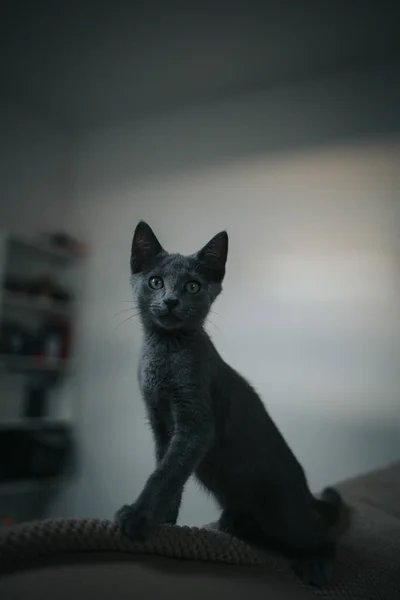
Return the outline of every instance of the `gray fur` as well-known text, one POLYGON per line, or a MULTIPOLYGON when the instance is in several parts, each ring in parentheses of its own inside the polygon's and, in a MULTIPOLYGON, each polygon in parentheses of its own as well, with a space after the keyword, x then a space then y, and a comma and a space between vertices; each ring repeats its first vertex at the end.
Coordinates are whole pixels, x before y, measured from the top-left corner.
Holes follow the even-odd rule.
MULTIPOLYGON (((115 518, 123 532, 131 538, 143 537, 156 524, 177 522, 183 488, 192 473, 214 497, 222 509, 219 527, 254 544, 276 548, 296 558, 296 571, 303 580, 320 586, 327 581, 332 564, 334 546, 328 533, 327 523, 336 521, 341 497, 332 493, 328 499, 315 499, 309 490, 303 470, 270 417, 259 397, 247 381, 222 360, 204 329, 204 323, 212 305, 222 289, 229 240, 225 231, 218 234, 199 252, 190 256, 166 253, 147 223, 140 222, 135 230, 131 255, 132 286, 139 308, 144 330, 144 342, 139 371, 139 381, 154 436, 156 449, 156 467, 135 503, 122 507, 115 518), (184 286, 193 281, 201 286, 199 293, 191 294, 184 286)), ((197 285, 190 284, 190 289, 197 289, 197 285)))

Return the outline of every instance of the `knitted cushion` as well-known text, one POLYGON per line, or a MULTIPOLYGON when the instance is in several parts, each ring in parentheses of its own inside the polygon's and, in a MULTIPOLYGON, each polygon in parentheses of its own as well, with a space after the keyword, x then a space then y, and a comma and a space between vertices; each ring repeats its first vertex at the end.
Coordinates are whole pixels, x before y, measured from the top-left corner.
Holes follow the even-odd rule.
MULTIPOLYGON (((302 586, 293 574, 289 564, 284 558, 254 549, 242 542, 212 528, 203 528, 172 526, 161 526, 149 536, 145 542, 132 542, 121 536, 113 523, 94 519, 62 519, 29 523, 12 527, 0 536, 0 569, 17 569, 26 565, 28 559, 83 552, 118 552, 135 555, 155 555, 179 559, 203 561, 241 565, 257 565, 263 569, 272 569, 295 586, 302 586)), ((343 536, 339 542, 336 572, 332 585, 322 590, 308 588, 310 596, 329 599, 400 600, 400 521, 372 506, 355 503, 351 531, 343 536)))
POLYGON ((160 525, 144 542, 132 542, 121 536, 114 523, 93 519, 71 519, 49 520, 18 525, 5 530, 0 535, 0 571, 23 568, 32 559, 40 559, 43 563, 49 557, 80 553, 122 553, 126 555, 152 555, 178 559, 238 565, 252 565, 278 574, 282 579, 292 583, 294 594, 301 586, 307 590, 310 597, 344 600, 400 600, 400 521, 398 517, 400 504, 400 464, 347 482, 339 486, 347 503, 352 506, 351 528, 338 539, 338 553, 334 580, 330 586, 321 590, 304 586, 295 577, 287 560, 272 553, 256 550, 243 542, 217 530, 213 525, 203 528, 160 525))

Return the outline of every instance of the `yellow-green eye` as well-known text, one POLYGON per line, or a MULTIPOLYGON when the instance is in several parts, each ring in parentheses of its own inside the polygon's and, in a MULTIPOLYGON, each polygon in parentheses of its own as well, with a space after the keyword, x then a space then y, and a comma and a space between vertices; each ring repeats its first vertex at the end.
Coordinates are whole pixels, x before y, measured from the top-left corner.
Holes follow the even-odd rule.
POLYGON ((164 284, 164 283, 161 277, 157 276, 154 276, 149 279, 149 285, 152 289, 157 290, 163 288, 164 284))
POLYGON ((185 286, 186 291, 190 293, 191 294, 196 294, 200 291, 201 287, 201 286, 198 282, 194 281, 190 281, 186 283, 185 286))

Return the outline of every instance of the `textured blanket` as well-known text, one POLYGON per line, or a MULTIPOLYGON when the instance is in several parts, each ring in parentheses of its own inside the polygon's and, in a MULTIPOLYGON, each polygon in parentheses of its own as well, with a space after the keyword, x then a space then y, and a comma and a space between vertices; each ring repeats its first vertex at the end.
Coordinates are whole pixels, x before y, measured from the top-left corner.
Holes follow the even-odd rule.
MULTIPOLYGON (((62 519, 28 523, 13 527, 0 534, 0 571, 23 568, 29 560, 81 552, 116 552, 133 555, 154 555, 178 559, 242 565, 257 565, 262 569, 271 569, 287 581, 293 581, 293 585, 302 586, 295 577, 287 560, 272 553, 259 551, 241 541, 219 531, 213 525, 203 528, 172 526, 161 526, 144 542, 131 542, 120 535, 114 523, 93 519, 62 519)), ((353 507, 351 529, 339 538, 336 572, 332 585, 322 590, 308 588, 311 597, 342 599, 400 600, 400 467, 396 466, 374 475, 378 485, 373 485, 371 477, 360 478, 339 486, 345 498, 353 507), (383 509, 379 504, 379 488, 383 499, 383 509)))

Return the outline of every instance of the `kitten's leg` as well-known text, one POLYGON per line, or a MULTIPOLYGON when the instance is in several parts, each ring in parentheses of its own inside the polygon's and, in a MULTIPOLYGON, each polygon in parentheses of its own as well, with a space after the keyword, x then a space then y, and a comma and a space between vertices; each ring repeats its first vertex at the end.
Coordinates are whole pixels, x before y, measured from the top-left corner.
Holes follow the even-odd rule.
POLYGON ((336 547, 334 542, 327 537, 315 532, 310 533, 303 530, 301 533, 303 544, 294 549, 297 556, 293 564, 294 571, 299 578, 306 584, 318 587, 323 587, 329 584, 333 576, 335 556, 336 556, 336 547))
POLYGON ((165 520, 165 524, 174 525, 177 523, 182 499, 183 491, 183 486, 178 492, 170 504, 165 520))
POLYGON ((240 509, 224 509, 219 520, 218 526, 223 531, 257 547, 280 552, 295 559, 294 568, 295 572, 305 583, 321 587, 329 582, 332 574, 335 549, 333 542, 328 538, 328 533, 305 502, 301 511, 300 506, 289 506, 278 515, 266 514, 253 508, 248 510, 240 509))
POLYGON ((335 553, 335 544, 329 537, 328 531, 318 518, 308 500, 299 498, 281 505, 279 515, 257 515, 257 519, 266 537, 266 545, 270 547, 276 546, 295 559, 294 566, 295 573, 307 584, 322 587, 328 584, 332 576, 335 553), (267 544, 270 539, 272 544, 267 544))
POLYGON ((175 430, 167 450, 153 473, 149 478, 141 494, 134 504, 122 507, 116 515, 116 521, 123 533, 131 538, 143 537, 155 525, 165 522, 170 508, 206 451, 213 435, 213 421, 207 405, 201 397, 193 398, 193 392, 188 402, 185 395, 175 399, 173 408, 174 416, 175 430))
MULTIPOLYGON (((149 415, 150 422, 155 444, 156 466, 159 467, 165 455, 171 440, 171 436, 168 431, 162 418, 155 409, 149 415)), ((165 523, 172 525, 175 525, 178 519, 182 496, 183 492, 183 488, 176 493, 166 512, 165 523)))

